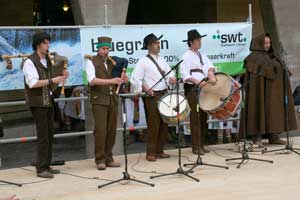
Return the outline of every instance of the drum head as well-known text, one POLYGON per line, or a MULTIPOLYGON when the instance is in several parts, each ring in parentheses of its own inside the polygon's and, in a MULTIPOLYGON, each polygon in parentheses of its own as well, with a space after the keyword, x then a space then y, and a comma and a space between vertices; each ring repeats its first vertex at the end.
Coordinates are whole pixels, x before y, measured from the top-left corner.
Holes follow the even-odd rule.
MULTIPOLYGON (((177 103, 177 94, 166 94, 159 100, 158 105, 158 109, 160 113, 164 116, 169 117, 173 117, 177 116, 177 113, 175 109, 178 104, 177 103)), ((181 113, 186 109, 187 105, 187 101, 185 100, 183 95, 179 94, 179 113, 181 113)))
POLYGON ((201 109, 205 111, 210 111, 220 107, 220 106, 225 102, 221 100, 224 99, 230 95, 233 91, 234 86, 233 79, 229 76, 225 74, 221 73, 217 73, 215 76, 217 80, 216 84, 208 84, 201 88, 201 90, 199 100, 199 104, 201 109))

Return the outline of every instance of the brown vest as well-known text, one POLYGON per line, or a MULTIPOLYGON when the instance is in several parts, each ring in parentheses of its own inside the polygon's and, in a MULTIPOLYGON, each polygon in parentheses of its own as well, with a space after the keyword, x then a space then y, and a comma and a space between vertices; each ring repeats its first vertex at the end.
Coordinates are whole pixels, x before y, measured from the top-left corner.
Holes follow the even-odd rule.
MULTIPOLYGON (((93 85, 95 86, 90 86, 91 98, 90 100, 92 104, 108 105, 112 104, 111 100, 117 101, 117 96, 115 95, 116 89, 116 85, 93 85), (113 96, 113 98, 110 97, 113 96)), ((113 64, 112 63, 109 59, 106 60, 107 66, 107 70, 104 64, 106 59, 102 56, 98 55, 91 57, 91 60, 93 64, 94 65, 96 78, 105 79, 109 79, 113 78, 112 75, 113 64)))
MULTIPOLYGON (((25 99, 28 106, 33 107, 50 107, 54 104, 52 104, 52 100, 50 94, 50 89, 49 85, 43 86, 45 87, 33 88, 29 88, 25 81, 25 99)), ((46 69, 40 61, 40 58, 36 52, 35 52, 26 59, 30 59, 33 63, 37 71, 39 76, 39 80, 43 80, 47 79, 52 78, 52 68, 50 60, 47 55, 47 58, 46 56, 47 62, 47 67, 46 69)), ((54 85, 51 85, 51 88, 54 88, 54 85)))

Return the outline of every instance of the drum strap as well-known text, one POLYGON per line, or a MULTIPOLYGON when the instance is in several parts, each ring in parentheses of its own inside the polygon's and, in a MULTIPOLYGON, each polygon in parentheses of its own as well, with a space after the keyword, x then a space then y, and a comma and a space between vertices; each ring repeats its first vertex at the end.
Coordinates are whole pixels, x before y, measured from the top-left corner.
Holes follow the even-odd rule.
POLYGON ((198 51, 197 50, 197 54, 200 60, 200 62, 203 66, 204 64, 204 63, 200 52, 198 51))
MULTIPOLYGON (((162 76, 162 78, 165 74, 165 71, 163 70, 162 69, 154 59, 151 55, 148 54, 147 56, 155 65, 162 76)), ((167 83, 166 79, 164 78, 165 83, 168 89, 169 89, 169 85, 167 83)))

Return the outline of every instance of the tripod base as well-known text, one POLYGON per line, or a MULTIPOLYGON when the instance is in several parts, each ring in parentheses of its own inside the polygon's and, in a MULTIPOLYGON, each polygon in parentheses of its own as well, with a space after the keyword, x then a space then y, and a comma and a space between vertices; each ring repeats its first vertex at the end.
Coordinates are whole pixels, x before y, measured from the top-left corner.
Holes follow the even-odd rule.
POLYGON ((216 165, 203 162, 201 157, 200 156, 196 159, 198 160, 194 163, 190 163, 182 165, 185 166, 190 166, 192 165, 191 171, 192 170, 198 166, 202 166, 203 165, 213 167, 227 169, 229 169, 229 167, 227 166, 216 165))
POLYGON ((271 150, 262 150, 262 154, 266 153, 275 152, 287 150, 287 151, 296 153, 296 154, 300 155, 300 152, 297 151, 300 151, 300 149, 298 148, 294 148, 291 144, 287 144, 287 146, 286 144, 284 148, 283 148, 271 150))
POLYGON ((1 183, 9 184, 10 185, 14 185, 20 187, 22 187, 22 184, 15 183, 6 181, 0 180, 1 183))
POLYGON ((120 182, 121 181, 125 180, 129 181, 133 181, 139 183, 147 185, 154 187, 155 186, 154 184, 143 181, 133 178, 131 178, 128 172, 123 172, 123 178, 113 181, 110 182, 102 185, 99 185, 98 188, 102 188, 109 185, 120 182))
POLYGON ((200 180, 192 176, 191 176, 187 174, 192 173, 192 169, 188 170, 189 171, 184 171, 181 166, 177 169, 177 171, 176 172, 163 174, 155 176, 150 176, 150 179, 158 178, 161 177, 175 175, 180 174, 178 175, 183 175, 196 181, 197 182, 201 181, 200 180))
POLYGON ((238 158, 236 158, 226 159, 226 163, 228 161, 240 160, 242 161, 238 164, 237 168, 241 168, 239 167, 247 160, 251 160, 264 162, 273 163, 273 161, 271 160, 258 159, 254 158, 250 158, 246 151, 244 150, 242 153, 242 157, 238 158))

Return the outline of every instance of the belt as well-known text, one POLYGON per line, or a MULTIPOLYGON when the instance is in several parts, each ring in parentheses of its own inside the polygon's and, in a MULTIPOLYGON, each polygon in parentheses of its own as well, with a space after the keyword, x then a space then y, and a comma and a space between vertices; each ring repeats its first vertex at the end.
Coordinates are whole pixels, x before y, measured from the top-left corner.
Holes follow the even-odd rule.
POLYGON ((167 89, 163 90, 153 91, 154 92, 154 96, 157 96, 163 94, 167 92, 167 89))
POLYGON ((187 95, 191 92, 194 91, 192 92, 197 92, 201 89, 200 88, 195 86, 197 85, 195 84, 184 83, 184 94, 187 95))
POLYGON ((192 69, 190 70, 190 74, 191 76, 193 72, 196 72, 204 74, 203 70, 201 69, 192 69))

